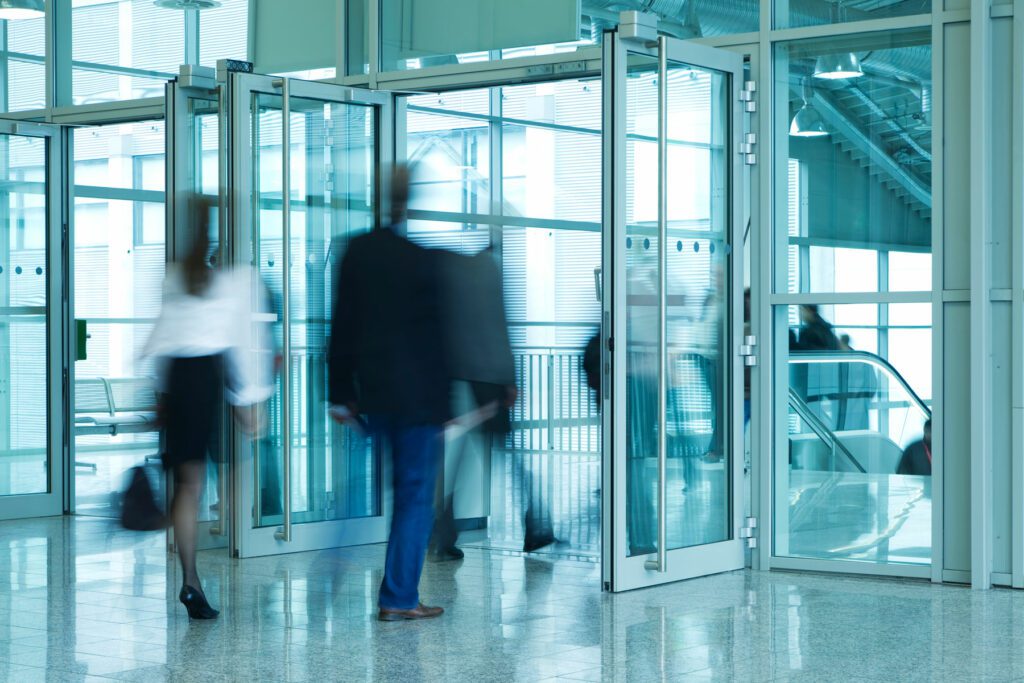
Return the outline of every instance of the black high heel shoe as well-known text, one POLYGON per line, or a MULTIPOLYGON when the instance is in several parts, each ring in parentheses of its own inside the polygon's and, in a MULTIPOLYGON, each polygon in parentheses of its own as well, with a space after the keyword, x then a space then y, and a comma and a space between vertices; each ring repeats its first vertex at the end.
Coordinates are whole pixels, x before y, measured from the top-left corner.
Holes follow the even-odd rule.
POLYGON ((179 594, 179 600, 185 607, 191 619, 203 620, 216 619, 220 612, 210 606, 203 593, 189 586, 184 585, 179 594))

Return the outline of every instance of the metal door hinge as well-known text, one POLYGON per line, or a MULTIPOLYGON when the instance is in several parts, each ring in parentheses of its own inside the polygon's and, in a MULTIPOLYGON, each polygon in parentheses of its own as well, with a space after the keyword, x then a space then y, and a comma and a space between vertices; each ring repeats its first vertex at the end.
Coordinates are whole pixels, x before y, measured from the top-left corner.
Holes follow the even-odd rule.
POLYGON ((744 365, 748 367, 752 367, 757 365, 757 358, 756 353, 757 341, 756 336, 750 335, 744 337, 743 343, 739 348, 739 354, 744 360, 744 365))
POLYGON ((745 81, 739 95, 739 99, 743 103, 743 107, 746 112, 753 113, 757 111, 755 96, 757 90, 756 81, 745 81))
POLYGON ((757 161, 755 150, 757 142, 757 135, 754 133, 747 133, 743 135, 742 141, 739 146, 739 153, 744 159, 745 165, 755 165, 757 161))
POLYGON ((756 517, 747 517, 743 526, 740 530, 740 535, 741 539, 745 539, 748 547, 751 548, 756 548, 757 546, 756 530, 758 525, 758 521, 756 517))

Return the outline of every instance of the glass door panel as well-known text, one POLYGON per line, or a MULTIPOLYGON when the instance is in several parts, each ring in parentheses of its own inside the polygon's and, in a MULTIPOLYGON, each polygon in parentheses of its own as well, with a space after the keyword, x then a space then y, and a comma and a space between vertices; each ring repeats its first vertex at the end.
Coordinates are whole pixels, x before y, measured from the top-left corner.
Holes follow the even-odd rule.
POLYGON ((244 243, 250 252, 235 257, 256 264, 272 300, 275 344, 282 359, 275 393, 267 405, 267 434, 251 443, 251 458, 242 459, 243 516, 247 514, 239 545, 242 557, 382 541, 387 537, 380 447, 363 434, 333 422, 328 415, 326 354, 333 308, 334 272, 350 238, 372 229, 379 211, 378 162, 387 136, 381 134, 382 121, 391 115, 389 97, 330 85, 238 75, 235 142, 252 141, 235 177, 252 187, 236 196, 251 197, 235 214, 231 233, 240 249, 244 243))
MULTIPOLYGON (((167 242, 166 257, 170 260, 180 259, 189 243, 193 207, 192 200, 198 194, 209 198, 218 217, 225 192, 221 194, 222 158, 221 111, 219 90, 213 82, 208 83, 209 87, 184 86, 172 81, 167 87, 168 116, 167 127, 167 152, 169 161, 166 171, 168 180, 166 196, 167 242)), ((199 549, 228 547, 233 496, 228 457, 231 446, 230 419, 226 413, 221 422, 223 426, 211 448, 212 459, 208 462, 203 496, 199 506, 199 549)), ((211 235, 211 264, 221 257, 219 247, 224 241, 224 227, 218 219, 217 233, 211 235)))
POLYGON ((61 268, 60 249, 51 246, 60 244, 62 220, 60 213, 60 135, 56 128, 22 124, 0 124, 0 259, 0 519, 60 514, 63 509, 62 393, 57 369, 63 367, 63 328, 59 304, 55 315, 50 302, 60 300, 61 279, 51 275, 61 268))
POLYGON ((606 242, 606 271, 614 274, 605 302, 611 337, 625 342, 605 345, 612 349, 613 387, 605 401, 611 438, 612 522, 611 578, 614 591, 640 587, 744 566, 735 483, 741 481, 741 426, 732 419, 743 390, 730 335, 743 327, 737 298, 742 280, 730 248, 739 235, 732 135, 738 133, 736 103, 743 65, 738 56, 670 40, 654 50, 616 38, 605 47, 606 110, 613 113, 612 125, 607 127, 611 154, 606 156, 606 223, 614 227, 606 242), (664 67, 660 64, 659 49, 667 50, 664 67))

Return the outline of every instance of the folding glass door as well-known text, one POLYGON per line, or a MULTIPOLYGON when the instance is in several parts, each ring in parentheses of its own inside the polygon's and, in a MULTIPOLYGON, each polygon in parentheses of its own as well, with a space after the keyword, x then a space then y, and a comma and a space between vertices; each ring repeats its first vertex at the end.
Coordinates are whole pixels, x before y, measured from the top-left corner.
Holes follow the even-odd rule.
POLYGON ((742 244, 739 172, 743 165, 736 142, 742 130, 742 56, 666 38, 655 42, 623 39, 617 34, 604 44, 605 145, 604 212, 604 273, 611 274, 604 292, 605 392, 602 396, 606 441, 603 481, 612 494, 604 512, 606 585, 618 591, 740 568, 744 565, 742 498, 743 360, 738 354, 742 331, 742 273, 732 245, 742 244))
POLYGON ((326 355, 337 266, 350 238, 374 228, 380 208, 379 160, 391 158, 391 96, 333 85, 249 74, 233 74, 230 86, 231 149, 230 222, 231 253, 234 262, 255 264, 268 290, 275 348, 266 350, 279 356, 276 391, 267 406, 265 434, 236 447, 238 555, 244 557, 386 541, 385 462, 376 443, 364 434, 333 422, 328 415, 326 355))
POLYGON ((64 354, 66 345, 62 286, 65 280, 58 276, 65 264, 62 158, 62 138, 59 128, 40 125, 2 122, 0 126, 0 319, 0 519, 62 514, 64 499, 64 436, 66 428, 63 383, 64 354))

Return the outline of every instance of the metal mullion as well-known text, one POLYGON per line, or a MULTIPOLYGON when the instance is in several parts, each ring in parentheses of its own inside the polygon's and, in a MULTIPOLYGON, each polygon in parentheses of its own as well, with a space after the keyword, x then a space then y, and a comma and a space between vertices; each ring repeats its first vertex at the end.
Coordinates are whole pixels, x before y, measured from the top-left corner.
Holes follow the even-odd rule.
POLYGON ((183 11, 184 31, 184 47, 183 64, 192 65, 196 65, 200 63, 200 15, 198 10, 192 9, 187 9, 183 11))
POLYGON ((851 22, 824 24, 812 26, 777 29, 771 29, 768 36, 770 43, 785 42, 810 38, 826 38, 865 33, 876 33, 896 31, 914 28, 930 28, 932 24, 932 13, 900 17, 892 17, 851 22))
MULTIPOLYGON (((503 94, 501 86, 489 88, 489 112, 491 116, 489 141, 490 203, 490 213, 495 216, 504 216, 504 192, 503 135, 504 131, 503 120, 503 94)), ((503 223, 490 225, 490 245, 503 272, 504 272, 503 251, 503 223)))
MULTIPOLYGON (((601 134, 601 129, 588 128, 555 123, 513 118, 507 118, 493 114, 482 114, 475 112, 468 112, 428 106, 410 104, 407 108, 411 111, 415 111, 432 115, 476 120, 491 123, 497 121, 503 124, 512 124, 558 131, 597 136, 601 134)), ((652 141, 656 140, 656 136, 637 136, 631 135, 629 139, 643 139, 652 141)), ((706 149, 709 145, 698 143, 689 143, 694 146, 706 149)), ((494 86, 498 88, 503 86, 494 86)))
POLYGON ((1012 206, 1012 302, 1011 381, 1012 393, 1011 416, 1011 482, 1012 497, 1011 512, 1011 562, 1012 568, 1011 585, 1016 588, 1024 588, 1024 366, 1024 270, 1022 266, 1024 262, 1024 0, 1013 0, 1013 75, 1012 96, 1013 102, 1011 139, 1014 147, 1011 186, 1012 206))
MULTIPOLYGON (((775 236, 773 171, 775 148, 773 125, 774 95, 772 49, 770 34, 772 23, 772 2, 761 2, 757 52, 758 78, 757 100, 761 162, 758 166, 758 206, 751 211, 762 227, 752 232, 751 254, 759 254, 751 279, 752 331, 758 336, 761 358, 761 368, 752 373, 751 441, 752 480, 751 489, 754 493, 751 508, 759 519, 759 543, 752 555, 752 568, 763 570, 771 569, 774 544, 775 521, 773 512, 774 428, 776 420, 773 396, 776 373, 775 350, 775 312, 769 297, 773 291, 775 236), (756 395, 758 405, 752 404, 756 395)), ((779 406, 789 406, 784 400, 779 406)))
POLYGON ((150 190, 143 190, 127 188, 103 187, 83 185, 79 185, 74 187, 76 197, 139 202, 165 202, 165 192, 150 190))
POLYGON ((53 224, 50 230, 50 238, 56 238, 56 244, 50 244, 48 251, 49 321, 58 323, 49 336, 53 343, 59 339, 60 345, 50 353, 50 362, 56 366, 59 383, 51 380, 51 389, 58 384, 61 388, 54 400, 50 401, 51 410, 59 406, 57 415, 51 415, 51 422, 59 425, 59 432, 55 435, 55 443, 61 443, 59 457, 51 456, 51 471, 59 466, 61 479, 60 508, 65 513, 73 512, 75 500, 75 441, 73 427, 74 406, 73 401, 75 345, 77 341, 75 330, 73 286, 74 260, 71 225, 72 192, 70 178, 73 171, 72 135, 69 129, 57 129, 48 142, 48 163, 54 167, 47 173, 53 185, 49 190, 48 198, 55 204, 49 212, 53 224))
POLYGON ((168 80, 176 78, 176 74, 162 72, 137 68, 75 60, 71 63, 75 69, 100 73, 123 75, 155 79, 156 80, 168 80))
POLYGON ((776 306, 788 306, 806 304, 833 305, 868 304, 930 303, 933 299, 932 292, 926 291, 918 292, 865 292, 855 293, 815 292, 792 294, 776 294, 770 295, 770 302, 776 306))
POLYGON ((989 295, 991 284, 991 256, 990 245, 992 230, 990 166, 992 147, 992 131, 988 124, 991 104, 989 100, 992 92, 991 25, 989 0, 973 0, 971 10, 970 35, 970 119, 973 123, 970 132, 970 210, 971 214, 970 237, 971 327, 970 334, 971 458, 970 462, 971 520, 971 582, 973 589, 990 589, 993 552, 992 528, 993 524, 992 495, 992 410, 992 307, 989 295))
POLYGON ((532 227, 593 232, 601 230, 601 223, 567 220, 556 220, 516 216, 506 216, 499 213, 483 214, 464 212, 458 212, 423 210, 409 210, 409 218, 445 222, 462 222, 496 226, 501 225, 513 225, 521 227, 532 227))
POLYGON ((368 18, 368 68, 369 88, 376 91, 379 86, 378 82, 381 69, 381 0, 367 0, 368 18))

